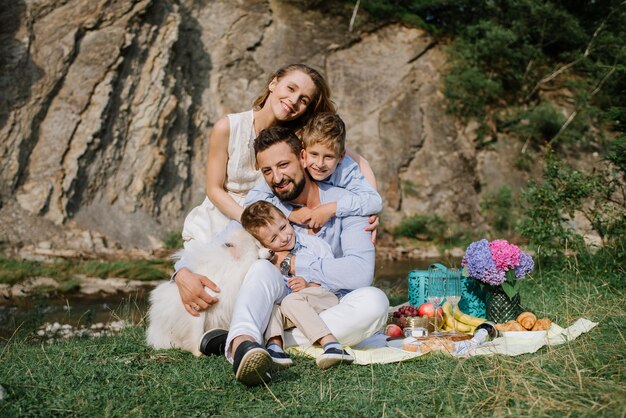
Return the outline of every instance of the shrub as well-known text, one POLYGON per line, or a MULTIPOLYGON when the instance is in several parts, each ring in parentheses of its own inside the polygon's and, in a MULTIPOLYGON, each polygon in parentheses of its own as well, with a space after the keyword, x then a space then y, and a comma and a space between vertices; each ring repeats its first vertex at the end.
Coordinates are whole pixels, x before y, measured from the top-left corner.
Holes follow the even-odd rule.
POLYGON ((500 82, 496 79, 490 77, 484 73, 477 67, 464 67, 460 65, 454 67, 450 72, 445 75, 445 81, 444 92, 449 101, 448 108, 451 112, 456 113, 465 117, 476 117, 480 118, 484 115, 487 105, 491 103, 500 96, 502 89, 500 82))
POLYGON ((437 215, 430 216, 424 215, 413 215, 413 216, 403 219, 398 226, 394 227, 393 234, 396 237, 416 238, 422 240, 443 240, 446 228, 446 222, 437 215))
POLYGON ((179 249, 183 247, 183 240, 180 231, 171 231, 166 234, 163 240, 164 245, 168 249, 179 249))
POLYGON ((419 187, 416 183, 411 180, 407 179, 403 180, 402 181, 402 189, 403 193, 407 196, 413 197, 417 197, 418 195, 418 191, 419 187))
POLYGON ((562 255, 565 248, 570 248, 582 253, 588 252, 581 235, 566 226, 566 222, 574 217, 575 212, 582 213, 602 239, 604 246, 610 248, 623 247, 626 233, 626 192, 625 185, 614 170, 607 169, 588 174, 576 170, 557 158, 553 153, 549 151, 542 183, 531 182, 522 195, 525 202, 522 206, 523 219, 518 231, 540 250, 539 255, 549 256, 562 255))

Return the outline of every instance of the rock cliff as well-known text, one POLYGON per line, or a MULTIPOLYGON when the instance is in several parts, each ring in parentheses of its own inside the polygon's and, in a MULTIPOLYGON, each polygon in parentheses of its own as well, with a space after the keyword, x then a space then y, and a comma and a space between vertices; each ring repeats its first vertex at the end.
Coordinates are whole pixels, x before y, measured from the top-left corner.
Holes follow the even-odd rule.
POLYGON ((208 137, 212 124, 224 113, 248 109, 270 73, 283 64, 302 61, 322 70, 329 80, 338 109, 348 128, 348 144, 368 159, 376 172, 385 204, 383 220, 388 227, 409 214, 434 214, 470 225, 480 225, 479 192, 521 178, 505 168, 493 176, 494 164, 507 150, 476 151, 474 127, 461 125, 446 112, 441 79, 447 61, 443 49, 424 31, 392 24, 358 33, 349 33, 345 20, 298 9, 284 1, 246 0, 42 0, 35 2, 16 0, 4 5, 0 15, 0 142, 0 239, 12 245, 46 242, 45 247, 102 250, 109 248, 156 248, 168 231, 180 230, 185 214, 204 197, 204 171, 208 137))

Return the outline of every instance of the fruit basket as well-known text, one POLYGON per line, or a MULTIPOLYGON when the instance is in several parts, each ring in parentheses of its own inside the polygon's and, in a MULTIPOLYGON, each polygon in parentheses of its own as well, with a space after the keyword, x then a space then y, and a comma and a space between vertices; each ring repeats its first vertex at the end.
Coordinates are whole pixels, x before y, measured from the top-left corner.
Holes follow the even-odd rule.
POLYGON ((412 327, 414 328, 419 327, 424 328, 428 328, 430 324, 429 317, 410 316, 406 316, 408 317, 393 318, 397 320, 395 323, 403 328, 408 327, 412 327))
MULTIPOLYGON (((424 316, 419 316, 418 312, 418 308, 408 305, 404 305, 388 316, 388 323, 397 325, 402 328, 411 327, 415 328, 417 327, 426 328, 429 333, 435 331, 435 318, 424 316)), ((441 330, 444 325, 443 318, 440 317, 437 321, 437 328, 441 330)))

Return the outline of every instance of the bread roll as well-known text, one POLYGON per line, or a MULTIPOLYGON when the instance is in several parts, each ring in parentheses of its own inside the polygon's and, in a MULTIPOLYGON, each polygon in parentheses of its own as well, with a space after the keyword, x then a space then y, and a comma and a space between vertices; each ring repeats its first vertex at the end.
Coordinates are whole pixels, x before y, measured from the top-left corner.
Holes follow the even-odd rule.
POLYGON ((532 331, 538 331, 547 330, 551 327, 552 323, 551 319, 545 318, 541 318, 536 321, 532 329, 532 331))
POLYGON ((502 331, 506 332, 511 331, 526 331, 526 329, 514 319, 503 324, 500 324, 496 325, 496 329, 497 329, 502 332, 502 331))
POLYGON ((537 320, 536 316, 533 313, 529 312, 523 312, 517 317, 516 321, 520 324, 527 330, 531 330, 535 324, 537 320))

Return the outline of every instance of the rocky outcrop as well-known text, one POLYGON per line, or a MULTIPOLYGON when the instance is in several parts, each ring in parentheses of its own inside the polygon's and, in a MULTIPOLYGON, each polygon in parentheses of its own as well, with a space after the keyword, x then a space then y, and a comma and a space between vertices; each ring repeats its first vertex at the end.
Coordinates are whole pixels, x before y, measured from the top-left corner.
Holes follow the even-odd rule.
POLYGON ((443 51, 426 32, 392 24, 360 33, 349 33, 345 20, 295 8, 288 2, 273 0, 218 1, 166 0, 45 0, 34 2, 15 0, 0 14, 0 88, 6 93, 0 103, 0 239, 16 245, 46 241, 53 249, 68 246, 68 229, 72 238, 93 230, 100 247, 158 247, 167 231, 180 230, 185 214, 204 197, 204 172, 208 134, 213 123, 224 113, 248 109, 270 73, 283 64, 302 61, 323 70, 329 81, 340 113, 348 125, 348 145, 366 157, 375 169, 386 206, 382 217, 387 226, 398 222, 402 217, 418 213, 434 214, 470 225, 480 224, 478 184, 502 180, 504 172, 492 179, 490 157, 477 155, 472 127, 462 126, 446 113, 441 80, 446 61, 443 51))

